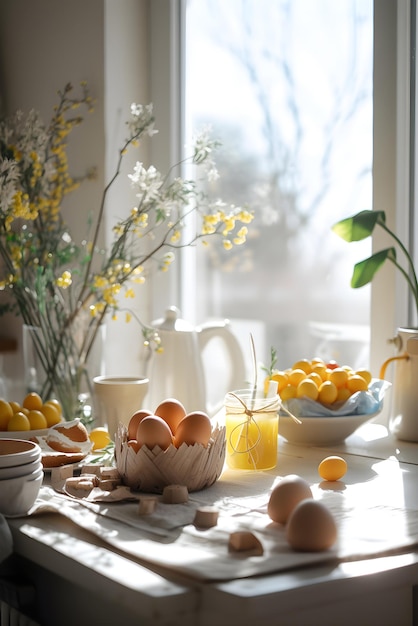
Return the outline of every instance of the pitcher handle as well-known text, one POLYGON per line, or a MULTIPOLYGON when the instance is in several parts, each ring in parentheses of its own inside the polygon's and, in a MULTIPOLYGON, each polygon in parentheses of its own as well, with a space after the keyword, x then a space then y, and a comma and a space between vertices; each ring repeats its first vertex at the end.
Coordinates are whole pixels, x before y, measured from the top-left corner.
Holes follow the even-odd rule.
MULTIPOLYGON (((197 328, 200 347, 202 351, 212 338, 221 338, 225 344, 230 356, 231 366, 231 372, 230 377, 226 387, 225 392, 242 387, 246 377, 243 354, 239 342, 235 336, 228 327, 230 323, 228 319, 217 322, 210 322, 203 324, 197 328)), ((218 406, 210 409, 210 413, 215 413, 222 407, 222 400, 218 406)))
POLYGON ((408 360, 410 358, 408 353, 404 353, 404 354, 397 356, 392 357, 387 359, 382 365, 380 371, 379 377, 382 381, 385 377, 385 375, 387 367, 391 362, 399 360, 403 360, 407 359, 408 360))

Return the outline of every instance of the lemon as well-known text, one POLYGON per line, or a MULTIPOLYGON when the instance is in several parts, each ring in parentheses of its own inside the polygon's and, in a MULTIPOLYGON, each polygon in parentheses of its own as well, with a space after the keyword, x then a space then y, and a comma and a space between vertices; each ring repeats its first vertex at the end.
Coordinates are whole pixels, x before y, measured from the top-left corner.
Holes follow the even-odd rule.
POLYGON ((282 401, 285 401, 296 397, 296 388, 294 385, 288 384, 282 390, 279 395, 282 401))
POLYGON ((338 388, 344 387, 346 384, 349 376, 347 371, 343 368, 334 368, 329 374, 329 380, 333 382, 336 386, 338 388))
POLYGON ((331 404, 335 402, 337 398, 338 391, 336 385, 331 381, 324 381, 319 389, 318 399, 320 403, 327 404, 331 404))
POLYGON ((48 425, 46 418, 42 412, 38 410, 31 410, 27 416, 30 424, 30 428, 33 430, 39 430, 46 429, 48 425))
POLYGON ((313 381, 316 385, 319 388, 323 381, 320 375, 316 372, 311 372, 308 376, 307 378, 313 380, 313 381))
POLYGON ((304 371, 306 375, 307 374, 311 373, 312 369, 312 367, 311 362, 307 359, 301 359, 294 363, 291 369, 295 370, 299 369, 304 371))
POLYGON ((356 375, 360 375, 363 379, 364 378, 369 386, 372 380, 372 375, 370 371, 365 369, 357 369, 355 373, 356 375))
POLYGON ((354 374, 354 375, 348 378, 347 384, 347 388, 353 393, 360 391, 367 391, 368 389, 368 385, 365 379, 361 376, 357 374, 354 374))
POLYGON ((291 370, 288 375, 288 383, 297 387, 300 382, 304 379, 306 378, 306 372, 300 368, 296 368, 291 370))
POLYGON ((93 450, 99 450, 104 448, 111 443, 111 439, 107 429, 101 427, 97 427, 90 432, 89 436, 90 440, 93 444, 93 450))
POLYGON ((305 397, 309 398, 316 401, 318 397, 319 391, 317 386, 313 380, 308 378, 306 378, 300 382, 296 389, 296 397, 300 398, 305 397))
POLYGON ((321 477, 322 478, 328 481, 335 481, 339 480, 346 474, 347 470, 347 462, 342 457, 336 456, 329 456, 321 461, 318 467, 318 472, 321 477))
POLYGON ((62 417, 62 408, 61 404, 57 399, 53 398, 51 399, 50 399, 44 404, 46 404, 54 406, 57 410, 60 417, 62 417))
POLYGON ((9 419, 7 430, 10 431, 27 431, 31 429, 29 420, 27 416, 22 412, 17 412, 9 419))
POLYGON ((41 398, 38 393, 34 392, 29 392, 23 400, 22 407, 29 410, 40 410, 42 406, 43 403, 41 398))
POLYGON ((47 422, 47 427, 50 427, 60 422, 61 420, 61 416, 59 413, 57 408, 52 404, 48 402, 41 406, 41 411, 45 417, 47 422))
POLYGON ((328 376, 327 375, 327 369, 324 363, 314 363, 312 367, 312 373, 315 373, 319 375, 323 381, 327 380, 328 376))
POLYGON ((18 402, 14 401, 10 401, 9 403, 12 409, 13 413, 17 413, 17 412, 21 411, 21 406, 18 402))
POLYGON ((278 383, 278 392, 280 392, 288 383, 288 375, 283 371, 277 371, 272 374, 271 379, 272 380, 278 383))
POLYGON ((351 397, 352 393, 347 387, 343 387, 339 389, 338 390, 336 402, 343 403, 345 402, 351 397))
POLYGON ((0 399, 0 430, 2 431, 7 430, 9 420, 13 415, 13 410, 9 403, 5 399, 0 399))

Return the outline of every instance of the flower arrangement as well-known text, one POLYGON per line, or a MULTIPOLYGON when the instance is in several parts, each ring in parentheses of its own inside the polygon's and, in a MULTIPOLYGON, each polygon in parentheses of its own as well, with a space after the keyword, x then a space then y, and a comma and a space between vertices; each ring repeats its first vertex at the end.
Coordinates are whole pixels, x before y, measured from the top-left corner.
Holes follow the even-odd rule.
MULTIPOLYGON (((81 95, 74 97, 72 84, 58 92, 59 99, 49 125, 45 127, 36 111, 31 111, 26 117, 19 111, 10 119, 0 120, 0 288, 11 296, 0 312, 13 311, 22 317, 24 324, 36 328, 36 349, 45 373, 45 382, 40 392, 44 400, 53 394, 61 401, 66 419, 72 419, 76 411, 74 397, 87 375, 86 363, 100 327, 106 316, 115 318, 123 307, 121 301, 134 297, 133 285, 146 280, 152 263, 164 271, 171 265, 175 250, 218 235, 226 249, 244 243, 252 214, 247 210, 233 206, 228 207, 220 200, 213 201, 199 189, 199 181, 163 175, 154 167, 137 162, 129 177, 137 201, 127 217, 123 217, 114 225, 111 245, 105 251, 98 246, 99 235, 103 227, 105 206, 109 190, 121 171, 121 165, 128 148, 133 148, 145 137, 151 137, 156 133, 152 106, 132 104, 126 139, 120 149, 115 172, 103 191, 96 219, 88 220, 86 238, 80 242, 75 242, 60 212, 63 198, 77 188, 83 180, 92 176, 92 171, 77 179, 70 177, 66 150, 68 134, 84 120, 75 111, 81 107, 92 110, 93 102, 85 84, 81 84, 81 95), (198 216, 194 233, 184 242, 183 225, 190 214, 198 216)), ((198 171, 203 171, 210 179, 217 176, 213 155, 218 144, 205 132, 196 139, 190 159, 198 171)), ((150 327, 141 323, 144 341, 159 350, 158 338, 150 327)))
POLYGON ((343 219, 333 225, 332 230, 343 239, 348 242, 359 241, 371 237, 377 225, 386 232, 393 241, 394 245, 379 251, 359 263, 355 264, 351 281, 351 287, 359 288, 371 282, 377 272, 387 259, 391 261, 404 277, 414 301, 416 313, 418 314, 418 284, 417 275, 412 258, 405 245, 387 225, 385 212, 364 210, 348 218, 343 219), (406 270, 398 259, 397 251, 402 253, 403 258, 406 263, 406 270))

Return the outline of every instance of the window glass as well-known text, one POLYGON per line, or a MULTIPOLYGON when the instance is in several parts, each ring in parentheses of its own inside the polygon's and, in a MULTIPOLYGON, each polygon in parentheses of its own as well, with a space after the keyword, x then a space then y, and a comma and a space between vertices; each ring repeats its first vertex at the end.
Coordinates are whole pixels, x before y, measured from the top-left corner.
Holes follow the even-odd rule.
POLYGON ((373 0, 217 0, 187 0, 185 9, 185 144, 190 143, 192 135, 208 124, 223 144, 216 157, 220 177, 211 187, 210 192, 238 205, 247 204, 255 213, 246 244, 228 251, 215 246, 197 252, 197 295, 187 279, 181 307, 199 322, 212 318, 229 318, 246 351, 250 332, 254 335, 259 359, 267 363, 272 345, 278 350, 278 367, 287 367, 300 358, 318 356, 358 366, 368 366, 370 287, 354 290, 349 286, 354 263, 370 254, 370 241, 347 245, 330 230, 339 219, 372 207, 372 130, 373 0))

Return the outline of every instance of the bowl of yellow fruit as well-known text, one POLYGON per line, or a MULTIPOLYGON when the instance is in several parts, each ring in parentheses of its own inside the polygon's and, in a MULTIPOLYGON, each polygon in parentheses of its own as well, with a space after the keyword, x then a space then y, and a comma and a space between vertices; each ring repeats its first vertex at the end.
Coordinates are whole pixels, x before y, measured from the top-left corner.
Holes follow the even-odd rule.
POLYGON ((30 440, 36 437, 42 436, 47 433, 48 429, 63 420, 61 405, 56 399, 50 399, 44 403, 40 396, 35 391, 27 394, 21 403, 16 401, 9 401, 0 398, 0 438, 10 438, 30 440))
POLYGON ((387 381, 374 379, 367 369, 355 369, 345 365, 341 366, 333 361, 328 363, 319 358, 298 360, 291 368, 283 370, 272 370, 266 380, 266 386, 271 381, 276 381, 282 404, 282 409, 279 418, 279 433, 290 443, 301 445, 332 445, 341 443, 364 423, 373 419, 381 412, 385 393, 390 385, 387 381))

